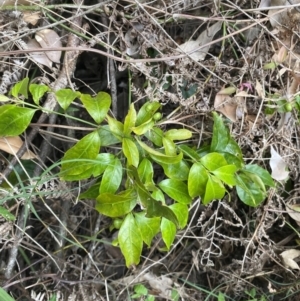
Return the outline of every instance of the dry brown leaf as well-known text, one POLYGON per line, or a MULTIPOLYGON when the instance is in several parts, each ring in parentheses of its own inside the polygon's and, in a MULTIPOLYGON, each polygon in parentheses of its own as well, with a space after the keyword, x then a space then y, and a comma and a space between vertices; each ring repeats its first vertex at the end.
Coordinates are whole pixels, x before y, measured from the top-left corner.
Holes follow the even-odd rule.
POLYGON ((39 20, 41 15, 40 12, 34 12, 24 11, 23 14, 23 19, 24 21, 33 25, 36 25, 39 20))
MULTIPOLYGON (((5 137, 0 138, 0 150, 2 150, 10 154, 15 155, 21 147, 22 147, 23 143, 22 139, 18 136, 14 136, 16 137, 5 137)), ((34 159, 36 158, 35 154, 28 150, 21 158, 21 159, 26 160, 34 159)))
MULTIPOLYGON (((62 47, 61 39, 57 33, 54 30, 50 29, 44 29, 37 32, 36 31, 35 38, 38 43, 39 43, 42 48, 49 48, 62 47)), ((49 59, 53 62, 58 63, 60 63, 61 53, 61 51, 47 51, 46 54, 49 59)))
POLYGON ((298 225, 300 225, 300 205, 298 204, 286 204, 286 210, 290 217, 295 220, 298 225))
POLYGON ((289 174, 289 173, 287 170, 287 165, 283 159, 277 151, 271 145, 271 155, 270 162, 269 162, 272 172, 271 174, 272 178, 278 181, 283 181, 287 179, 289 174))
POLYGON ((299 256, 300 256, 300 250, 292 249, 284 251, 280 255, 282 256, 284 264, 286 268, 296 269, 298 270, 300 269, 298 265, 294 259, 295 258, 299 256))
POLYGON ((259 97, 263 98, 264 96, 264 91, 263 87, 258 80, 256 80, 256 84, 255 89, 259 97))
POLYGON ((236 120, 236 112, 237 106, 238 106, 236 102, 235 103, 232 97, 231 97, 227 94, 221 94, 220 92, 224 91, 224 89, 218 93, 216 94, 214 102, 214 107, 216 111, 218 111, 224 115, 233 122, 237 121, 236 120))
POLYGON ((204 60, 204 59, 207 54, 209 50, 211 45, 206 46, 201 48, 202 49, 196 50, 201 46, 203 46, 209 43, 213 40, 214 35, 221 29, 222 23, 223 22, 217 22, 205 30, 204 30, 195 41, 193 40, 188 41, 180 45, 177 49, 177 50, 182 51, 186 53, 190 53, 191 51, 190 57, 196 61, 200 61, 204 60))
MULTIPOLYGON (((46 66, 50 68, 52 67, 52 62, 47 56, 44 52, 31 52, 30 55, 34 61, 38 63, 46 66)), ((38 42, 33 39, 29 39, 27 43, 27 47, 28 49, 32 49, 41 48, 41 47, 38 42)))

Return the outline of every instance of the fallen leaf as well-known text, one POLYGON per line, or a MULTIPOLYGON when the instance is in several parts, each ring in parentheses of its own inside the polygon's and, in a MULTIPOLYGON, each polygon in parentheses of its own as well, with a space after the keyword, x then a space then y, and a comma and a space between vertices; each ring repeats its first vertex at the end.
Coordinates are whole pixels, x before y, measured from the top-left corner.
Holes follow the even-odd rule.
POLYGON ((24 21, 33 25, 36 25, 39 20, 41 16, 40 12, 34 12, 24 11, 23 14, 23 19, 24 21))
MULTIPOLYGON (((31 52, 29 53, 31 57, 35 62, 46 66, 50 68, 52 67, 52 61, 48 58, 44 52, 31 52)), ((32 49, 41 48, 40 44, 36 41, 33 39, 29 39, 27 42, 27 47, 28 49, 32 49)))
MULTIPOLYGON (((237 104, 233 99, 232 97, 228 95, 229 91, 225 90, 228 89, 227 87, 226 89, 222 89, 219 93, 216 94, 214 102, 214 106, 215 110, 223 114, 224 115, 233 122, 235 122, 237 118, 236 117, 236 110, 238 105, 237 104)), ((232 92, 230 89, 231 93, 234 93, 233 89, 232 92)))
MULTIPOLYGON (((14 136, 14 137, 5 137, 0 138, 0 150, 2 150, 10 154, 15 155, 21 147, 22 147, 23 143, 22 139, 18 136, 14 136)), ((29 150, 27 150, 23 156, 22 155, 21 159, 26 160, 35 159, 36 157, 36 155, 29 150)))
POLYGON ((283 262, 286 268, 288 268, 300 270, 299 266, 298 265, 294 259, 295 258, 299 256, 300 256, 300 250, 292 249, 284 251, 280 254, 283 260, 283 262))
MULTIPOLYGON (((42 48, 51 48, 62 47, 61 39, 60 37, 54 30, 50 29, 44 29, 37 32, 36 32, 35 36, 35 40, 39 43, 42 48)), ((48 51, 47 50, 46 55, 52 62, 56 63, 60 63, 61 53, 60 49, 59 51, 48 51)))
POLYGON ((222 23, 223 22, 217 22, 205 30, 204 30, 195 41, 193 40, 188 41, 180 45, 177 49, 177 50, 185 52, 183 53, 188 53, 192 52, 190 55, 191 58, 196 61, 200 61, 204 60, 204 59, 207 54, 209 50, 211 45, 205 46, 205 45, 209 43, 213 40, 214 35, 221 29, 222 23), (204 46, 201 49, 197 50, 199 47, 204 46))
POLYGON ((271 152, 270 165, 272 172, 271 177, 272 175, 272 178, 278 181, 283 181, 287 179, 289 174, 289 173, 287 170, 287 165, 283 159, 277 151, 271 145, 271 152))
POLYGON ((298 204, 286 204, 286 210, 290 217, 295 220, 298 225, 300 226, 300 205, 298 204))

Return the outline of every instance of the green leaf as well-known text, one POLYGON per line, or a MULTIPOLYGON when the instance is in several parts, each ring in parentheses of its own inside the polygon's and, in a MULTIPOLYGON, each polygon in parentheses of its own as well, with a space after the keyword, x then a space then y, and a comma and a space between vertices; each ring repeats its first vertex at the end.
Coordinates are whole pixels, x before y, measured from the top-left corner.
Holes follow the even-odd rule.
POLYGON ((163 132, 160 128, 156 127, 153 127, 152 130, 145 132, 144 134, 147 138, 148 139, 155 145, 159 147, 163 146, 162 145, 163 132))
POLYGON ((146 122, 152 118, 154 114, 161 106, 162 105, 158 102, 146 102, 141 108, 138 113, 136 122, 136 126, 138 126, 146 122))
POLYGON ((143 246, 143 241, 142 237, 140 233, 137 229, 137 225, 135 220, 132 214, 128 214, 125 219, 119 231, 118 235, 118 239, 122 253, 124 256, 126 261, 126 265, 128 268, 135 265, 139 264, 143 246))
POLYGON ((67 110, 71 103, 78 97, 80 97, 81 93, 80 92, 76 92, 70 89, 61 89, 57 91, 56 90, 55 94, 57 101, 58 102, 62 109, 67 110))
POLYGON ((211 152, 213 153, 210 153, 201 158, 200 162, 210 171, 213 171, 219 168, 220 167, 228 165, 223 155, 220 154, 215 152, 211 152))
POLYGON ((168 130, 165 134, 165 137, 173 141, 176 140, 186 140, 191 138, 192 136, 192 132, 186 129, 170 129, 172 130, 168 130))
POLYGON ((236 185, 236 183, 235 172, 237 171, 237 167, 234 165, 226 165, 214 170, 213 173, 214 175, 226 184, 232 186, 236 185))
POLYGON ((139 177, 142 183, 153 183, 153 175, 154 173, 152 164, 148 159, 144 158, 141 162, 137 169, 139 177))
POLYGON ((184 204, 178 203, 168 206, 175 214, 177 218, 179 223, 179 227, 182 229, 187 225, 189 213, 188 206, 184 204))
MULTIPOLYGON (((109 165, 113 164, 115 157, 113 154, 107 153, 101 153, 99 154, 98 154, 95 160, 93 167, 92 166, 93 170, 92 174, 95 178, 96 177, 102 174, 109 165)), ((101 141, 102 143, 102 140, 101 141)))
POLYGON ((17 136, 23 133, 27 129, 36 110, 16 106, 16 105, 7 104, 7 105, 0 106, 0 136, 17 136))
POLYGON ((118 139, 119 139, 121 142, 124 136, 124 127, 123 123, 122 123, 111 117, 107 115, 107 119, 111 133, 118 139))
POLYGON ((71 148, 67 151, 62 159, 61 177, 66 180, 69 175, 77 175, 80 177, 77 179, 82 179, 80 175, 94 167, 95 162, 89 161, 96 159, 100 149, 100 138, 97 131, 94 131, 84 137, 79 141, 71 148), (83 160, 77 160, 81 158, 83 160))
POLYGON ((99 124, 103 121, 107 114, 111 105, 111 98, 109 94, 105 92, 99 92, 94 98, 87 94, 81 94, 80 99, 87 111, 97 124, 99 124))
POLYGON ((33 100, 36 105, 40 105, 39 104, 40 99, 44 96, 44 94, 50 90, 48 86, 41 84, 30 84, 29 89, 30 93, 32 94, 33 100))
POLYGON ((115 157, 114 161, 109 164, 105 170, 102 179, 100 186, 99 192, 100 194, 107 193, 115 193, 118 189, 121 183, 122 179, 122 165, 119 159, 115 157))
POLYGON ((153 160, 160 164, 172 164, 177 163, 182 160, 183 154, 181 153, 177 154, 179 155, 173 156, 169 156, 155 150, 149 147, 148 145, 141 141, 137 139, 137 141, 142 148, 150 155, 153 160))
POLYGON ((237 143, 232 139, 230 135, 228 130, 224 124, 222 119, 217 113, 213 112, 214 122, 213 130, 213 134, 211 146, 211 151, 214 152, 223 153, 227 153, 235 157, 235 161, 234 163, 231 157, 232 156, 227 157, 225 154, 225 157, 228 163, 237 165, 237 167, 241 167, 243 164, 243 158, 241 150, 237 143), (231 160, 228 160, 228 158, 231 158, 231 160), (239 163, 239 165, 236 164, 239 163))
POLYGON ((265 199, 265 195, 261 189, 260 190, 260 186, 253 182, 252 179, 243 174, 236 176, 237 183, 236 186, 237 193, 240 199, 247 205, 252 207, 256 207, 261 204, 261 202, 265 199))
POLYGON ((16 300, 12 298, 4 289, 0 288, 0 300, 3 301, 14 301, 16 300))
POLYGON ((128 176, 130 179, 133 186, 136 190, 138 197, 139 200, 142 205, 142 206, 146 208, 147 215, 146 216, 150 218, 155 217, 164 217, 170 220, 177 226, 178 222, 175 214, 169 208, 153 198, 140 179, 136 168, 132 166, 128 166, 128 176))
POLYGON ((170 220, 163 218, 162 217, 161 226, 161 231, 163 240, 168 250, 169 250, 171 246, 174 241, 176 233, 176 227, 173 222, 170 221, 170 220))
POLYGON ((197 162, 197 160, 198 162, 201 158, 197 152, 195 150, 184 144, 178 146, 181 151, 182 151, 184 155, 189 157, 191 159, 197 162))
POLYGON ((136 145, 131 139, 127 138, 123 138, 122 149, 124 154, 127 159, 127 163, 128 165, 132 165, 136 167, 138 167, 139 161, 139 154, 138 149, 136 145))
POLYGON ((165 151, 166 155, 172 156, 176 156, 176 147, 175 143, 171 140, 167 138, 163 137, 163 144, 165 151))
POLYGON ((186 184, 180 181, 173 179, 166 179, 162 181, 157 185, 170 197, 170 198, 180 203, 185 204, 190 204, 192 200, 190 196, 189 197, 188 189, 186 184))
POLYGON ((154 127, 155 123, 151 118, 150 120, 149 120, 142 124, 136 127, 132 127, 132 131, 137 135, 139 135, 139 136, 144 134, 149 131, 154 127))
POLYGON ((79 199, 81 200, 86 199, 96 199, 98 197, 99 193, 99 187, 100 183, 96 183, 93 185, 87 190, 79 195, 79 199))
POLYGON ((252 172, 251 173, 255 174, 260 177, 264 184, 265 185, 270 187, 274 187, 275 185, 273 180, 271 176, 268 171, 259 166, 255 164, 251 165, 249 165, 251 164, 247 165, 243 168, 248 172, 252 172))
POLYGON ((160 217, 148 218, 145 216, 145 212, 139 212, 141 213, 136 213, 134 214, 136 223, 139 230, 141 234, 143 240, 150 248, 152 240, 157 233, 159 232, 161 219, 160 217))
POLYGON ((206 205, 213 200, 217 199, 221 199, 224 197, 225 193, 225 188, 224 186, 219 179, 214 176, 210 175, 209 175, 207 183, 204 197, 202 201, 204 205, 206 205))
POLYGON ((216 301, 227 301, 225 299, 225 295, 223 293, 219 292, 218 296, 218 300, 216 301))
POLYGON ((136 111, 134 107, 134 104, 131 104, 129 110, 129 111, 125 118, 124 123, 124 133, 126 136, 130 134, 132 131, 132 129, 135 125, 137 116, 136 111))
MULTIPOLYGON (((1 206, 0 207, 0 216, 1 216, 7 220, 8 221, 13 221, 15 220, 15 216, 14 215, 10 213, 10 211, 5 208, 1 206)), ((0 299, 1 301, 1 297, 0 299)))
POLYGON ((181 181, 185 181, 188 180, 188 177, 190 169, 189 165, 185 161, 181 160, 180 162, 173 164, 160 164, 163 168, 165 175, 170 178, 173 179, 181 181))
POLYGON ((101 141, 101 145, 104 146, 108 146, 120 143, 120 140, 115 137, 111 132, 109 125, 104 125, 99 128, 98 133, 100 137, 101 141))
POLYGON ((200 196, 203 197, 205 193, 208 180, 208 173, 204 166, 200 163, 198 162, 193 164, 190 170, 188 180, 188 187, 189 195, 192 197, 200 196))
POLYGON ((96 200, 96 205, 95 207, 98 212, 105 215, 113 218, 122 216, 132 211, 134 207, 135 207, 137 202, 136 198, 137 198, 135 193, 132 188, 121 192, 120 194, 104 193, 99 195, 96 200))
POLYGON ((29 78, 27 77, 21 81, 14 85, 11 91, 11 95, 15 97, 16 98, 18 98, 19 94, 23 95, 27 100, 28 96, 28 90, 29 78))

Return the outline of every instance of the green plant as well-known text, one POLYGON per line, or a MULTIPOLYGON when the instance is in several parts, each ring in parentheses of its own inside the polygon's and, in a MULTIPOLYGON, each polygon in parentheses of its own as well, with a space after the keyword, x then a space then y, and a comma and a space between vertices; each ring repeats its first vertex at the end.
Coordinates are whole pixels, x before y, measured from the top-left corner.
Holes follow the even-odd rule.
MULTIPOLYGON (((256 207, 265 199, 268 187, 273 187, 274 183, 268 171, 254 164, 244 164, 241 149, 231 136, 219 114, 213 113, 214 124, 211 144, 198 149, 188 143, 193 133, 185 128, 163 130, 161 116, 157 114, 161 108, 160 102, 148 102, 137 111, 132 103, 123 123, 108 115, 112 100, 107 93, 100 92, 94 97, 67 89, 55 92, 58 103, 66 111, 74 99, 78 98, 95 123, 95 129, 81 139, 65 153, 61 161, 60 179, 67 181, 85 180, 92 177, 96 179, 95 184, 80 195, 81 199, 89 198, 96 199, 96 211, 113 219, 112 226, 119 229, 117 241, 125 258, 128 267, 139 263, 144 243, 150 247, 153 237, 160 232, 168 251, 175 239, 177 228, 182 229, 187 225, 189 206, 199 196, 205 205, 214 200, 222 199, 235 186, 240 199, 249 206, 256 207), (162 181, 156 182, 155 168, 160 170, 162 181)), ((50 89, 42 85, 28 85, 36 107, 32 108, 18 97, 20 93, 27 100, 28 78, 24 80, 13 87, 12 93, 14 104, 7 104, 0 107, 0 136, 11 136, 20 135, 29 125, 41 98, 50 89), (10 126, 9 120, 13 120, 14 126, 10 126)))
POLYGON ((135 299, 140 298, 140 300, 150 301, 154 301, 155 299, 156 298, 152 295, 148 293, 148 289, 143 285, 142 284, 139 284, 135 285, 133 289, 134 289, 134 294, 132 295, 131 296, 132 299, 135 299))

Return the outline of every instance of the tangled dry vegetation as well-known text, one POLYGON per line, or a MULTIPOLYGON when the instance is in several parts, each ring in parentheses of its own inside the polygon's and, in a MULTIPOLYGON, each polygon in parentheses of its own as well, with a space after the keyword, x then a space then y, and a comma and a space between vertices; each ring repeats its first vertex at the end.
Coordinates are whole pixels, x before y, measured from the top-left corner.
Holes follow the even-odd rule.
POLYGON ((45 110, 39 115, 23 137, 26 143, 16 148, 19 158, 30 148, 36 157, 34 161, 25 161, 19 166, 17 156, 8 156, 3 148, 1 154, 2 188, 12 183, 14 190, 0 202, 18 218, 14 223, 1 220, 0 231, 0 285, 17 300, 130 300, 134 294, 141 300, 155 296, 157 300, 219 300, 250 300, 249 292, 256 292, 257 300, 299 300, 298 233, 299 154, 299 105, 298 101, 299 69, 299 35, 300 1, 280 1, 139 0, 55 2, 11 1, 1 1, 0 20, 0 68, 1 76, 0 93, 7 96, 12 85, 27 76, 35 83, 45 83, 55 91, 67 87, 86 93, 110 92, 113 102, 112 113, 121 121, 127 112, 129 99, 139 106, 147 99, 162 102, 164 117, 194 128, 194 145, 210 143, 212 128, 211 112, 216 110, 225 116, 232 135, 242 149, 246 161, 256 163, 271 171, 274 179, 278 180, 276 188, 270 190, 266 201, 258 208, 251 208, 240 202, 235 194, 204 207, 198 199, 191 207, 188 227, 178 233, 175 243, 168 253, 162 251, 159 236, 151 249, 144 249, 142 263, 134 269, 127 270, 119 249, 111 244, 115 234, 109 231, 110 221, 94 211, 94 200, 78 200, 82 182, 75 187, 59 181, 57 167, 47 171, 82 134, 80 119, 89 118, 79 105, 67 113, 78 120, 71 119, 65 114, 47 114, 45 109, 61 113, 50 93, 42 104, 45 110), (43 178, 43 198, 34 198, 28 191, 29 183, 23 180, 24 169, 31 178, 43 178), (56 46, 55 57, 32 51, 56 46), (137 284, 142 284, 149 290, 146 294, 133 292, 137 284), (20 179, 9 177, 12 165, 18 167, 20 179), (51 34, 59 36, 59 43, 52 40, 51 34))

